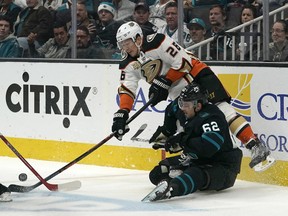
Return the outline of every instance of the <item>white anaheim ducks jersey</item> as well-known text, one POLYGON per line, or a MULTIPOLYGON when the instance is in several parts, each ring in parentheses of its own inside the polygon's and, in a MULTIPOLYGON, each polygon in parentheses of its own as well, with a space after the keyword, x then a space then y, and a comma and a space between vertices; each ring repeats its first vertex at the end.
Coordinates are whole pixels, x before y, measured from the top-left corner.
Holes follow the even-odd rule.
MULTIPOLYGON (((170 37, 175 41, 178 43, 178 29, 175 31, 171 32, 168 27, 167 24, 166 24, 159 28, 157 32, 160 33, 164 34, 170 37)), ((185 23, 184 22, 183 29, 183 47, 186 48, 192 45, 193 43, 192 39, 190 35, 189 29, 187 27, 185 23)))
MULTIPOLYGON (((156 76, 166 75, 170 67, 180 73, 180 76, 189 75, 189 73, 192 69, 192 56, 175 42, 170 38, 162 34, 155 33, 157 34, 149 35, 143 39, 143 43, 141 52, 140 57, 134 58, 129 55, 122 59, 119 66, 121 73, 120 81, 121 85, 118 90, 120 95, 123 94, 129 94, 134 100, 138 86, 138 82, 142 79, 151 84, 153 80, 156 76)), ((172 100, 179 96, 181 91, 188 83, 192 81, 192 76, 189 78, 185 77, 180 79, 173 83, 169 90, 169 96, 172 100)))

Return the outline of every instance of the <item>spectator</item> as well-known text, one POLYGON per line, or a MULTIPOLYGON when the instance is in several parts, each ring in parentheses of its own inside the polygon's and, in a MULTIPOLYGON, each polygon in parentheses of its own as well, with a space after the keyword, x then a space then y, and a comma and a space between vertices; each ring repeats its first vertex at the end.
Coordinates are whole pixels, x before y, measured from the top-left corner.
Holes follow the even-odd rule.
POLYGON ((151 34, 156 33, 158 29, 155 25, 150 22, 149 21, 149 14, 150 16, 149 6, 145 3, 147 2, 141 2, 140 0, 140 2, 136 4, 133 15, 133 20, 139 24, 142 29, 144 35, 148 35, 151 34))
POLYGON ((105 57, 103 52, 101 49, 97 48, 92 44, 91 39, 89 32, 89 30, 84 26, 79 26, 77 29, 76 38, 77 36, 77 58, 82 59, 102 59, 105 57))
POLYGON ((116 12, 113 4, 109 2, 103 2, 99 5, 98 9, 98 13, 100 22, 96 25, 96 38, 94 42, 95 43, 97 47, 104 48, 107 56, 111 56, 117 49, 117 47, 116 34, 118 29, 123 22, 113 20, 116 12))
POLYGON ((85 26, 89 31, 90 35, 93 41, 96 35, 96 23, 94 19, 90 18, 89 18, 87 9, 86 8, 85 4, 85 0, 78 0, 77 3, 77 26, 85 26))
POLYGON ((41 0, 26 0, 27 8, 20 12, 17 18, 17 20, 14 26, 15 30, 14 34, 15 34, 20 45, 24 50, 28 49, 28 41, 34 41, 36 47, 40 47, 43 44, 50 38, 52 33, 52 29, 53 19, 48 9, 41 5, 41 0))
POLYGON ((1 0, 0 7, 0 15, 4 15, 8 16, 11 20, 13 24, 13 26, 16 20, 18 15, 22 9, 22 8, 17 5, 14 2, 13 4, 13 0, 1 0))
MULTIPOLYGON (((187 25, 187 27, 189 30, 190 35, 193 42, 192 45, 196 44, 204 40, 205 40, 206 29, 207 29, 205 22, 202 19, 198 18, 193 18, 187 25)), ((205 46, 206 47, 201 47, 201 51, 198 47, 197 50, 192 50, 193 53, 196 54, 197 57, 203 60, 206 59, 207 53, 207 47, 205 46)))
POLYGON ((54 37, 54 38, 49 39, 44 45, 37 49, 35 47, 35 43, 34 45, 33 41, 29 41, 29 45, 31 57, 50 58, 67 58, 71 56, 72 55, 68 52, 71 52, 71 41, 66 24, 64 23, 55 23, 53 27, 54 37))
MULTIPOLYGON (((166 24, 160 28, 158 29, 158 33, 161 33, 166 35, 167 36, 171 37, 174 41, 178 42, 178 7, 176 2, 170 2, 166 5, 165 10, 165 12, 166 24)), ((183 29, 183 46, 184 48, 188 47, 192 44, 192 40, 187 27, 186 24, 184 24, 183 29)))
POLYGON ((135 7, 135 3, 130 0, 112 0, 114 6, 116 10, 115 13, 114 19, 117 21, 121 21, 125 20, 131 16, 133 11, 135 7))
POLYGON ((223 57, 224 49, 228 49, 232 47, 231 41, 231 37, 226 37, 226 44, 224 44, 225 42, 225 36, 227 36, 228 35, 224 32, 227 30, 226 25, 226 21, 227 17, 225 8, 223 6, 219 5, 214 5, 210 8, 209 13, 209 19, 211 27, 211 29, 207 31, 206 36, 207 38, 211 37, 215 37, 215 41, 210 44, 211 49, 210 54, 212 55, 208 58, 212 58, 214 60, 224 60, 224 55, 223 57))
MULTIPOLYGON (((236 49, 236 58, 242 60, 253 60, 253 50, 257 50, 257 37, 261 36, 261 34, 258 29, 257 25, 252 24, 251 26, 248 26, 243 29, 242 30, 239 34, 239 38, 237 38, 236 45, 240 46, 236 49), (250 51, 252 51, 251 57, 250 55, 250 51), (242 39, 241 36, 245 36, 242 39)), ((256 18, 257 16, 257 9, 252 5, 247 4, 243 6, 240 17, 240 24, 246 23, 256 18)))
POLYGON ((170 2, 175 2, 172 0, 156 0, 154 4, 151 6, 150 7, 150 16, 149 21, 159 28, 166 24, 165 15, 165 9, 166 5, 170 2))
POLYGON ((3 58, 3 57, 12 58, 19 57, 19 46, 18 42, 16 38, 12 33, 12 22, 10 18, 9 17, 4 15, 0 15, 0 57, 3 58))
POLYGON ((272 61, 277 62, 284 61, 288 61, 288 39, 287 41, 288 33, 288 25, 286 21, 284 20, 278 20, 273 24, 271 33, 272 39, 273 42, 269 44, 269 60, 272 61))
POLYGON ((226 21, 227 17, 225 8, 220 5, 214 5, 210 8, 209 13, 209 19, 211 27, 211 29, 207 31, 206 37, 211 37, 215 36, 223 31, 227 30, 226 29, 226 21))
POLYGON ((188 30, 189 28, 190 35, 192 39, 193 43, 194 44, 198 43, 204 40, 205 40, 206 30, 206 25, 204 21, 202 19, 198 18, 193 18, 187 25, 188 30))

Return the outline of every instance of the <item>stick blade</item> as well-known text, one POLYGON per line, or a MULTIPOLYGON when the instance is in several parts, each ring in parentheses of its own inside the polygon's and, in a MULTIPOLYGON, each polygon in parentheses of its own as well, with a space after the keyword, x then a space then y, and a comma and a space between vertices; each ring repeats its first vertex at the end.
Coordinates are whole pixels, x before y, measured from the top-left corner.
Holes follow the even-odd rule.
POLYGON ((71 191, 76 190, 80 188, 81 188, 81 182, 76 180, 76 181, 69 182, 61 184, 58 184, 58 188, 57 191, 71 191))
POLYGON ((132 141, 136 140, 139 135, 146 129, 147 125, 146 123, 142 125, 141 125, 139 129, 137 131, 131 138, 132 141))
POLYGON ((35 188, 32 186, 24 186, 12 184, 11 183, 8 187, 11 192, 24 193, 29 192, 35 188))
MULTIPOLYGON (((74 181, 70 182, 61 184, 54 185, 57 186, 54 188, 53 186, 53 190, 51 187, 51 191, 70 191, 79 189, 81 186, 81 182, 79 181, 74 181)), ((30 186, 24 186, 12 184, 11 183, 8 187, 11 192, 24 193, 30 192, 31 191, 37 187, 38 187, 38 184, 30 186)))

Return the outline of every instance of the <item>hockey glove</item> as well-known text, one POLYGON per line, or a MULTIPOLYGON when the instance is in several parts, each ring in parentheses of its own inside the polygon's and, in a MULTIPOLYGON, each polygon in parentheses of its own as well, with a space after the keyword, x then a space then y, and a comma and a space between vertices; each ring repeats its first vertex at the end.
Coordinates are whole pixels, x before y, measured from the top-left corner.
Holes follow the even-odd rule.
POLYGON ((126 126, 126 121, 128 120, 129 116, 128 111, 123 109, 121 109, 114 113, 114 115, 112 128, 112 132, 116 132, 115 135, 116 138, 121 141, 124 134, 128 132, 130 130, 128 126, 127 124, 126 126))
POLYGON ((176 153, 182 151, 182 147, 181 144, 182 138, 184 134, 182 133, 176 133, 176 134, 170 137, 169 137, 165 143, 165 151, 171 153, 176 153))
POLYGON ((162 76, 159 76, 154 79, 152 84, 151 85, 149 89, 149 98, 153 97, 153 102, 152 100, 151 106, 154 106, 160 102, 166 100, 168 96, 169 92, 168 91, 171 85, 172 85, 172 81, 162 76))
POLYGON ((167 139, 168 136, 170 136, 170 134, 165 128, 165 126, 158 126, 157 130, 156 131, 151 138, 150 137, 149 143, 156 142, 165 143, 167 139))

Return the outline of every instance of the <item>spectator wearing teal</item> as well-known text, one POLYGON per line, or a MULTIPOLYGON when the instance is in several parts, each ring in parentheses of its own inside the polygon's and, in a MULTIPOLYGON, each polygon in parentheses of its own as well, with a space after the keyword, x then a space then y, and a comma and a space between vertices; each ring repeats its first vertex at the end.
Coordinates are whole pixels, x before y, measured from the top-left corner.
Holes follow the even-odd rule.
POLYGON ((3 58, 12 58, 19 57, 20 50, 18 42, 16 38, 12 33, 12 23, 11 19, 8 18, 10 17, 0 15, 0 57, 3 58))
MULTIPOLYGON (((193 45, 205 40, 207 38, 205 38, 207 27, 205 23, 202 19, 198 18, 193 18, 187 25, 187 27, 189 30, 190 35, 193 42, 192 46, 193 45)), ((198 48, 191 50, 196 56, 202 60, 210 60, 208 59, 207 58, 207 47, 206 45, 201 47, 201 50, 198 48)))
POLYGON ((198 18, 193 18, 187 25, 188 30, 189 28, 190 35, 192 39, 193 43, 194 44, 198 43, 206 39, 205 38, 207 28, 205 23, 202 19, 198 18))

